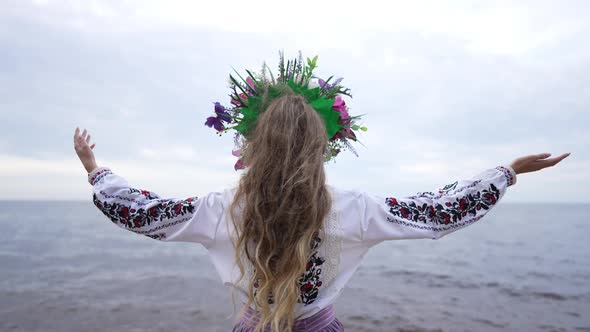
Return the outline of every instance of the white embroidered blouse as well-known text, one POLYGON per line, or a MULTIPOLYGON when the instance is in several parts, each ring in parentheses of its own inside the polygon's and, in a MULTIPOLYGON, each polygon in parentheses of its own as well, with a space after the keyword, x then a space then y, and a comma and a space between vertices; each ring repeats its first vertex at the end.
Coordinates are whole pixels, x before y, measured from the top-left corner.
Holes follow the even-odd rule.
MULTIPOLYGON (((362 259, 371 247, 385 240, 430 238, 436 239, 474 223, 486 215, 504 195, 508 187, 516 183, 516 173, 510 166, 499 166, 482 171, 471 179, 458 180, 432 192, 419 192, 415 195, 404 197, 383 197, 361 191, 342 189, 328 185, 333 201, 333 207, 325 222, 326 233, 324 239, 316 238, 306 272, 300 278, 301 295, 296 308, 295 318, 307 318, 335 301, 343 288, 360 264, 362 259)), ((233 230, 227 209, 235 192, 235 188, 187 198, 162 198, 152 191, 131 187, 125 179, 107 167, 101 167, 88 174, 88 180, 93 187, 93 202, 111 221, 121 228, 162 241, 198 242, 207 249, 211 259, 224 284, 237 289, 244 302, 247 298, 247 284, 235 284, 239 273, 234 261, 234 249, 228 232, 233 230)))

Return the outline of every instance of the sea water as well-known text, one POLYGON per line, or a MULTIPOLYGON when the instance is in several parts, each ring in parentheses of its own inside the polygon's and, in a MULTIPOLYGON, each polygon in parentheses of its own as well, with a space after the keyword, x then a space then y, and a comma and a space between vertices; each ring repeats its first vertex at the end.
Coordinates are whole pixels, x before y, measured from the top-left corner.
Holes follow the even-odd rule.
MULTIPOLYGON (((405 240, 384 242, 372 248, 336 303, 337 315, 348 331, 590 331, 590 205, 532 204, 500 203, 480 221, 437 240, 405 240)), ((232 312, 230 291, 222 285, 203 247, 195 243, 162 242, 118 228, 90 202, 46 201, 0 201, 0 331, 231 331, 232 320, 227 318, 232 312)))

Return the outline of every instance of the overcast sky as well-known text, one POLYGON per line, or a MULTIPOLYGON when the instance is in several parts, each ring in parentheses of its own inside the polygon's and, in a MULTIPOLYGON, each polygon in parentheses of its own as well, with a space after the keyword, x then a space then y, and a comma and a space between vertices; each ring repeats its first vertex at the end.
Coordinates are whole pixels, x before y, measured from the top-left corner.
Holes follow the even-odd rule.
POLYGON ((550 152, 555 156, 569 151, 573 154, 557 166, 534 173, 521 174, 504 198, 504 202, 590 202, 587 191, 590 186, 590 64, 590 1, 300 1, 281 4, 277 1, 52 1, 0 0, 0 199, 70 199, 91 201, 91 188, 73 148, 74 127, 89 129, 99 165, 108 166, 136 186, 170 197, 201 195, 235 185, 240 173, 233 171, 232 134, 219 137, 203 123, 213 110, 213 101, 228 104, 227 76, 233 68, 258 70, 264 60, 274 69, 280 48, 293 57, 299 49, 307 56, 319 55, 317 74, 344 76, 343 84, 352 89, 353 99, 345 99, 353 114, 365 114, 364 123, 370 130, 358 136, 364 145, 356 144, 359 158, 346 151, 333 163, 327 164, 328 181, 335 186, 360 189, 384 196, 401 196, 430 191, 497 165, 506 165, 522 155, 550 152))

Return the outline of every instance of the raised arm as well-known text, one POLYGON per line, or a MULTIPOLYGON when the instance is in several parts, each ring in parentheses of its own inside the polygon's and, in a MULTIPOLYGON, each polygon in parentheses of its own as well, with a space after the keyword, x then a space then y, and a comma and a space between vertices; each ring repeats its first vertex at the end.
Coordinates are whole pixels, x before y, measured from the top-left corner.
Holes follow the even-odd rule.
POLYGON ((361 231, 363 240, 369 247, 385 240, 427 238, 438 239, 448 234, 472 224, 485 216, 501 200, 508 188, 516 183, 516 174, 531 172, 555 165, 570 154, 567 153, 555 158, 547 159, 550 155, 545 153, 525 156, 514 160, 510 165, 502 165, 482 171, 470 179, 458 180, 432 192, 420 192, 413 196, 401 197, 392 196, 386 197, 363 193, 361 201, 363 216, 361 231))
POLYGON ((213 192, 201 197, 196 196, 185 198, 162 198, 155 192, 130 186, 124 178, 116 174, 108 167, 98 167, 94 155, 93 149, 95 144, 90 145, 90 136, 85 128, 82 135, 77 127, 74 134, 74 148, 88 174, 88 180, 93 188, 93 202, 97 208, 115 224, 121 228, 158 240, 167 241, 199 242, 206 247, 211 245, 215 239, 216 227, 223 213, 223 193, 213 192))
POLYGON ((222 193, 212 192, 202 197, 195 196, 186 198, 162 198, 155 192, 130 186, 124 178, 114 173, 107 167, 98 167, 88 175, 88 181, 93 187, 93 204, 118 227, 158 240, 165 241, 198 242, 207 247, 213 243, 217 225, 222 213, 222 193))

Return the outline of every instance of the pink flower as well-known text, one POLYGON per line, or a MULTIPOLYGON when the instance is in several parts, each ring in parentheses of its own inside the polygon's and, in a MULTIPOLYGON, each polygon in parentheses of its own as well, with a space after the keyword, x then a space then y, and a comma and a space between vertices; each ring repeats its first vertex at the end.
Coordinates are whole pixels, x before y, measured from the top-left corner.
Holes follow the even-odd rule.
POLYGON ((240 157, 241 155, 241 150, 239 149, 237 150, 232 150, 232 154, 233 156, 240 157))
POLYGON ((242 93, 240 93, 239 96, 239 100, 235 97, 231 99, 231 104, 232 104, 239 107, 247 105, 248 97, 246 94, 242 93))
POLYGON ((235 163, 234 168, 236 171, 240 169, 244 169, 245 168, 245 164, 244 166, 243 162, 241 158, 235 163))
POLYGON ((254 81, 253 81, 251 77, 248 77, 246 80, 247 84, 251 87, 249 88, 255 89, 254 81))
POLYGON ((344 101, 339 95, 335 100, 333 105, 332 108, 339 113, 340 113, 340 119, 344 119, 349 118, 349 115, 344 101))
POLYGON ((247 103, 248 99, 248 96, 246 94, 242 93, 240 93, 239 95, 240 99, 244 102, 242 103, 247 103))
POLYGON ((343 138, 348 139, 348 138, 352 139, 356 141, 357 139, 355 134, 352 129, 348 128, 342 128, 334 135, 333 139, 338 139, 343 138))
POLYGON ((356 141, 357 139, 355 134, 352 129, 348 128, 346 128, 345 131, 347 135, 347 139, 348 138, 352 139, 356 141))

